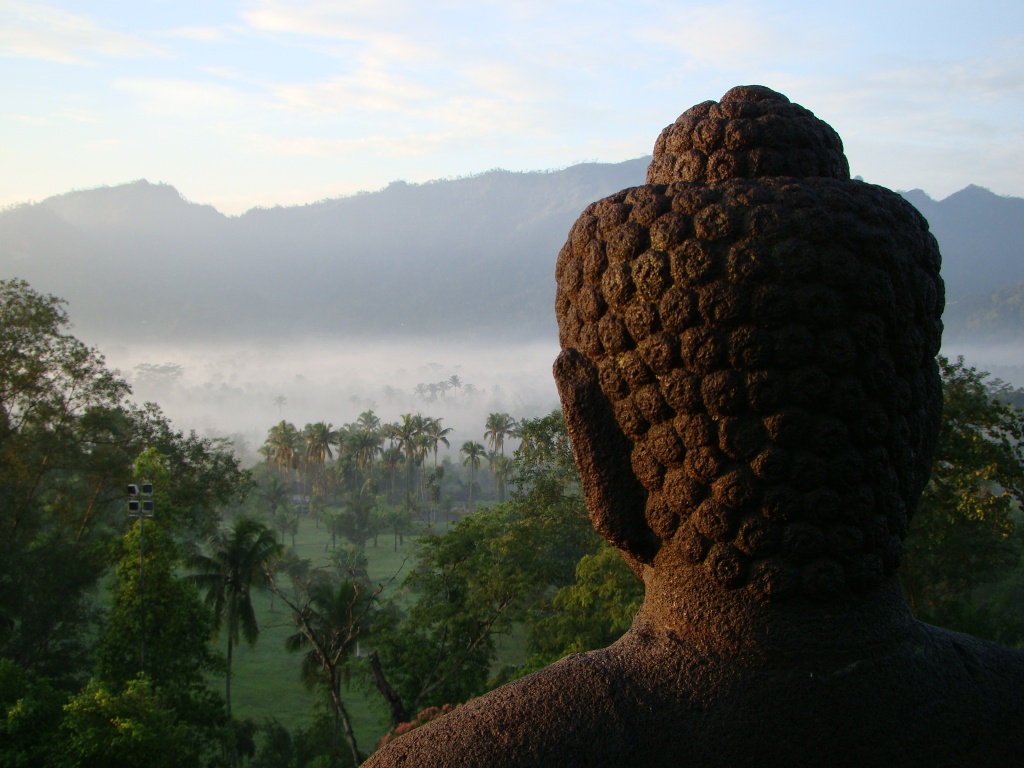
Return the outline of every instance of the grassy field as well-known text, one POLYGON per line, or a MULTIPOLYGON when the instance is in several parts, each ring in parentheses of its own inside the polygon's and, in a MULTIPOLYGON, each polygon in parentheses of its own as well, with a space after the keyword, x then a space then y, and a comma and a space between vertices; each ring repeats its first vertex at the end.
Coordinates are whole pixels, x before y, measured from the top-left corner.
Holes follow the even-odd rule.
MULTIPOLYGON (((272 716, 290 729, 309 726, 315 703, 323 698, 321 689, 307 690, 299 680, 300 654, 285 651, 285 638, 294 633, 287 608, 267 592, 259 592, 253 597, 261 627, 260 638, 252 648, 243 642, 235 651, 232 695, 234 714, 240 718, 253 717, 257 722, 272 716)), ((390 726, 385 706, 379 694, 354 681, 342 694, 352 718, 358 742, 364 751, 370 751, 390 726)), ((385 594, 398 590, 402 579, 411 566, 415 537, 409 536, 396 548, 392 535, 380 535, 377 548, 369 541, 365 550, 369 560, 369 574, 373 584, 385 583, 398 573, 385 594)), ((294 548, 299 557, 308 559, 315 565, 327 563, 330 539, 323 525, 317 528, 312 520, 302 519, 294 548)), ((218 645, 226 652, 226 642, 222 637, 218 645)), ((217 684, 223 690, 223 680, 217 684)))

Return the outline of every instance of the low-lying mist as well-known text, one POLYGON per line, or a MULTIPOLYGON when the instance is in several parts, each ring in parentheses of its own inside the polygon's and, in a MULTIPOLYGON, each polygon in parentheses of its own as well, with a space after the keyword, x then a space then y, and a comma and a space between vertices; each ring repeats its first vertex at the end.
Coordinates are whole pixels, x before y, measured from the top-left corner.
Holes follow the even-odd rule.
POLYGON ((1016 388, 1024 387, 1024 339, 1014 342, 992 343, 978 343, 963 339, 957 339, 944 342, 941 353, 952 360, 961 355, 967 365, 991 374, 989 381, 998 378, 1016 388))
POLYGON ((285 344, 181 345, 100 346, 111 368, 116 368, 131 382, 136 402, 156 401, 179 429, 213 437, 229 437, 235 442, 237 454, 247 466, 255 463, 269 428, 283 419, 301 428, 308 422, 327 421, 337 427, 355 420, 362 411, 373 410, 385 423, 398 420, 402 413, 417 413, 443 419, 444 426, 455 429, 448 437, 455 451, 467 440, 482 441, 488 413, 507 412, 515 418, 541 416, 559 406, 550 368, 558 351, 557 341, 483 346, 449 341, 427 342, 348 341, 336 339, 285 344), (459 386, 450 386, 455 375, 459 386))
MULTIPOLYGON (((556 340, 484 346, 447 340, 431 342, 322 339, 287 344, 175 345, 100 346, 112 368, 117 368, 132 384, 135 401, 156 401, 179 429, 213 437, 230 437, 246 466, 255 463, 269 428, 283 419, 301 428, 308 422, 327 421, 337 427, 355 420, 362 411, 372 410, 385 422, 397 421, 403 413, 417 413, 443 419, 444 426, 455 429, 449 438, 454 451, 467 440, 482 440, 486 416, 493 412, 507 412, 516 418, 541 416, 559 406, 550 368, 559 349, 556 340), (450 385, 455 375, 459 387, 450 385)), ((1024 385, 1024 344, 975 345, 959 340, 946 343, 941 353, 952 359, 962 355, 967 363, 1017 387, 1024 385)))

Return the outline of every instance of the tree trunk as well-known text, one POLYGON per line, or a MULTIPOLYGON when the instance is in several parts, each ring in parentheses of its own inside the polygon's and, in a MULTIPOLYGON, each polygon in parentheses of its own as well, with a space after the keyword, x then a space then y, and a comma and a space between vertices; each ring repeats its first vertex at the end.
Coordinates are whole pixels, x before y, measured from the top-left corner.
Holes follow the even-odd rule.
POLYGON ((227 657, 226 692, 226 703, 228 720, 232 717, 231 694, 231 675, 233 652, 233 646, 232 639, 229 634, 228 640, 227 657))
POLYGON ((339 724, 344 730, 346 740, 352 753, 353 765, 358 766, 362 761, 357 745, 356 738, 346 709, 342 701, 339 690, 340 680, 337 679, 336 672, 332 670, 329 681, 331 692, 332 702, 335 714, 335 724, 333 736, 333 747, 337 748, 337 733, 339 724))
POLYGON ((230 732, 230 736, 228 746, 228 757, 229 765, 233 768, 237 765, 237 750, 236 737, 232 715, 231 694, 232 661, 233 657, 233 642, 229 633, 228 639, 227 662, 226 687, 226 702, 228 725, 230 732))
POLYGON ((391 714, 392 728, 396 727, 403 722, 407 722, 411 719, 410 714, 402 702, 400 697, 390 684, 382 670, 378 654, 375 650, 369 657, 369 663, 377 688, 388 704, 391 714))

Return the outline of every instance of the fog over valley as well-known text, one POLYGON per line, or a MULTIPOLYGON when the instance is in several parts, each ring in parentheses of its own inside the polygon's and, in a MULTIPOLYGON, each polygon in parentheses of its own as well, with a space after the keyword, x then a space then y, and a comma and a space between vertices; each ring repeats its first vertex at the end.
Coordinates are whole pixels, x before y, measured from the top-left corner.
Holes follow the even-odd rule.
MULTIPOLYGON (((386 422, 416 411, 446 420, 457 440, 480 439, 488 412, 537 417, 558 405, 549 367, 558 351, 553 308, 555 258, 573 222, 588 203, 626 187, 643 184, 649 157, 613 164, 587 163, 552 172, 520 173, 493 171, 471 177, 420 184, 393 183, 381 191, 286 208, 255 209, 235 218, 183 199, 173 187, 144 181, 66 194, 0 211, 0 275, 26 279, 37 290, 65 298, 76 336, 99 349, 132 383, 137 400, 156 400, 179 427, 210 435, 240 435, 240 454, 253 461, 269 427, 284 418, 298 425, 323 420, 341 426, 371 408, 386 422), (454 376, 461 386, 445 390, 438 385, 454 376)), ((919 190, 903 193, 926 217, 942 248, 947 289, 945 355, 960 356, 1017 386, 1024 385, 1024 267, 1019 244, 1024 242, 1024 201, 970 186, 938 202, 919 190)))
POLYGON ((521 416, 540 416, 559 406, 550 370, 558 350, 556 340, 487 345, 440 339, 435 342, 388 341, 368 342, 324 338, 293 343, 159 344, 131 347, 120 343, 104 349, 109 363, 122 371, 132 384, 136 400, 155 400, 180 428, 193 428, 206 436, 229 436, 235 442, 238 455, 247 463, 253 463, 270 427, 283 419, 299 425, 324 420, 337 426, 355 421, 361 412, 372 409, 384 422, 395 422, 402 413, 420 413, 444 420, 444 425, 455 429, 451 441, 455 451, 464 440, 480 440, 488 413, 506 412, 521 416), (454 375, 460 385, 451 386, 454 375))

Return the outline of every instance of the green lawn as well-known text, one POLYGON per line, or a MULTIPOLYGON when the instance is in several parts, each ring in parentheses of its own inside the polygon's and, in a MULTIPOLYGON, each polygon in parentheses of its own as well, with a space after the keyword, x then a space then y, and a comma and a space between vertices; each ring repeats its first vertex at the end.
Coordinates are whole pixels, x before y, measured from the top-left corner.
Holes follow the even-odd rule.
MULTIPOLYGON (((251 717, 258 721, 272 716, 290 729, 309 726, 314 705, 322 695, 321 690, 308 691, 299 680, 300 655, 290 653, 284 649, 285 638, 294 633, 287 608, 267 592, 258 592, 253 597, 262 630, 258 642, 251 648, 243 642, 235 651, 232 693, 234 715, 240 718, 251 717)), ((354 680, 343 694, 361 750, 369 752, 390 726, 386 708, 379 694, 354 680)), ((399 590, 401 581, 411 566, 415 537, 409 536, 396 549, 393 535, 379 536, 377 548, 369 541, 365 550, 369 560, 369 574, 373 584, 390 582, 385 594, 399 590)), ((294 548, 299 557, 308 559, 315 565, 325 564, 330 554, 330 538, 324 526, 316 527, 312 520, 302 519, 294 548)), ((222 636, 217 645, 226 653, 226 641, 222 636)), ((223 691, 223 680, 217 684, 223 691)))
MULTIPOLYGON (((258 642, 251 648, 243 642, 235 651, 232 697, 234 713, 237 718, 253 717, 257 722, 272 716, 290 729, 309 726, 316 702, 324 695, 318 690, 308 691, 299 680, 300 655, 285 651, 284 639, 294 632, 287 609, 278 598, 272 602, 269 592, 258 592, 253 596, 262 631, 258 642)), ((362 681, 354 680, 343 694, 361 750, 369 753, 390 727, 387 709, 378 692, 370 687, 368 673, 362 681)), ((396 548, 393 535, 385 534, 379 537, 377 548, 370 540, 365 549, 369 562, 369 573, 372 584, 388 583, 385 594, 396 594, 413 563, 415 536, 409 536, 396 548)), ((322 524, 318 529, 312 520, 302 519, 295 548, 299 557, 309 559, 315 566, 326 563, 329 556, 329 535, 322 524)), ((517 630, 510 634, 497 637, 498 659, 496 666, 522 663, 525 659, 523 632, 517 630)), ((218 644, 222 652, 226 652, 226 642, 222 637, 218 644)), ((212 683, 223 690, 223 679, 212 683)))

